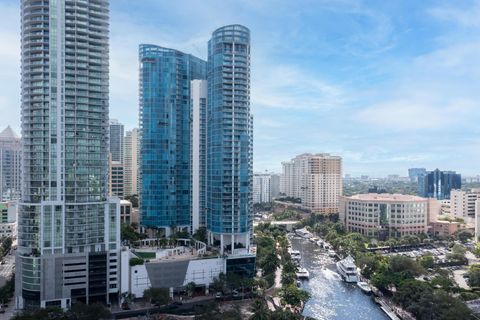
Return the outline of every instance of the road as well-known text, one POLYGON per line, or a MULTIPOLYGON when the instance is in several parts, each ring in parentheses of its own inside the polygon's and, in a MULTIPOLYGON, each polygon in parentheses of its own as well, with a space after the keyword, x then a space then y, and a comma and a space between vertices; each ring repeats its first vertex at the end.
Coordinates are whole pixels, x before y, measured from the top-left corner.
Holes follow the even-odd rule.
POLYGON ((12 254, 8 254, 2 259, 5 263, 2 265, 0 265, 0 287, 4 286, 6 282, 11 276, 14 270, 15 258, 16 257, 12 254))

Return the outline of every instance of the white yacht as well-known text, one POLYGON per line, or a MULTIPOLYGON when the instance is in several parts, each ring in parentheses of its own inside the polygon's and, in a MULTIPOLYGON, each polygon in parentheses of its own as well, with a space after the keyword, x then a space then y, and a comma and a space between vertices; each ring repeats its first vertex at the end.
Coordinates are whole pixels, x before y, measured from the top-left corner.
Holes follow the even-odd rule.
POLYGON ((296 273, 297 278, 300 279, 309 279, 309 272, 306 268, 302 267, 299 267, 296 273))
POLYGON ((356 283, 358 281, 358 277, 356 265, 355 265, 353 257, 352 258, 349 254, 345 259, 341 260, 336 263, 337 269, 337 270, 344 280, 346 282, 352 283, 356 283))
POLYGON ((330 250, 327 251, 329 256, 331 257, 335 257, 336 253, 335 251, 330 249, 330 250))
POLYGON ((319 238, 317 237, 312 237, 308 240, 311 242, 316 244, 319 240, 319 238))
POLYGON ((372 291, 369 285, 367 284, 369 283, 363 282, 357 282, 357 285, 364 293, 369 294, 372 292, 372 291))
POLYGON ((307 230, 305 229, 307 228, 303 228, 295 231, 296 234, 301 237, 305 239, 308 239, 313 237, 313 234, 307 230))

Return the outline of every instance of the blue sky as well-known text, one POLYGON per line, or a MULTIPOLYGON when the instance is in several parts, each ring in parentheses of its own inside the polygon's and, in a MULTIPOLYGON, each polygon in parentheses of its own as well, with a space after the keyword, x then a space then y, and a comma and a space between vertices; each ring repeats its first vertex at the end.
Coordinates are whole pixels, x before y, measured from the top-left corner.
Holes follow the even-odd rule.
MULTIPOLYGON (((177 0, 111 0, 111 75, 110 103, 111 117, 119 119, 130 129, 138 124, 138 70, 137 51, 139 43, 151 43, 174 48, 205 58, 207 53, 207 42, 212 31, 221 25, 239 23, 248 26, 252 33, 252 92, 251 105, 254 116, 254 167, 256 171, 270 170, 279 171, 281 162, 303 152, 329 152, 343 157, 345 174, 381 176, 391 173, 406 175, 406 168, 416 166, 457 170, 464 175, 479 175, 480 143, 480 0, 451 1, 407 0, 372 1, 312 0, 285 1, 255 0, 232 1, 226 0, 193 1, 177 0)), ((19 93, 19 0, 0 0, 0 42, 0 128, 10 124, 18 131, 20 126, 19 93)))

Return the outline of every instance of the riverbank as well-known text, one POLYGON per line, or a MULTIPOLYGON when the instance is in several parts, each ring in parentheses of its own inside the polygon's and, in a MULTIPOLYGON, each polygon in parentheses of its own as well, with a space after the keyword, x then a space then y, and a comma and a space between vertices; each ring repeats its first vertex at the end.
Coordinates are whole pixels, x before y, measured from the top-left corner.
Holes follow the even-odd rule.
POLYGON ((354 284, 348 284, 343 282, 340 276, 336 271, 335 262, 333 258, 328 256, 327 252, 309 241, 297 238, 291 238, 292 248, 301 252, 302 258, 302 264, 310 273, 310 279, 301 282, 301 287, 312 295, 306 303, 304 308, 303 315, 322 320, 340 320, 347 319, 370 320, 387 320, 389 319, 374 301, 371 297, 365 294, 354 284))

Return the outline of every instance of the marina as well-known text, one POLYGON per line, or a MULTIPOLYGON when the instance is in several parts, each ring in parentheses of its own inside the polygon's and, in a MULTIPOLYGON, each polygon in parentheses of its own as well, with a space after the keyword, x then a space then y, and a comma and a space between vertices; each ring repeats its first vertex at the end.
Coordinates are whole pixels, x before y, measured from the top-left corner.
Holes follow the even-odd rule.
POLYGON ((347 283, 343 281, 336 268, 335 259, 329 256, 328 252, 316 243, 312 243, 305 238, 292 237, 291 240, 292 249, 301 253, 301 258, 302 266, 309 271, 309 281, 300 281, 296 284, 310 293, 311 297, 304 307, 303 315, 322 320, 343 320, 347 319, 364 320, 382 320, 391 319, 375 302, 371 295, 367 295, 356 283, 347 283))

